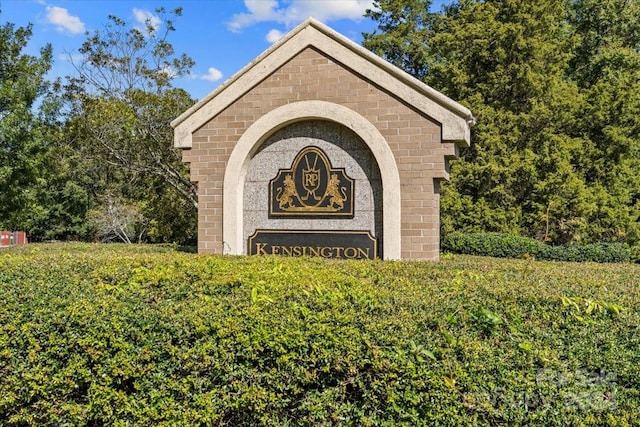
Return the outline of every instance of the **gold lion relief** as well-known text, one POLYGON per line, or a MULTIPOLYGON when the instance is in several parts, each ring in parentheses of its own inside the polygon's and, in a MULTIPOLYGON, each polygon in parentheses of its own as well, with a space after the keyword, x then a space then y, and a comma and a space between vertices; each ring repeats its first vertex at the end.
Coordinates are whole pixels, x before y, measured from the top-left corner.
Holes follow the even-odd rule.
POLYGON ((288 204, 289 208, 293 206, 294 201, 294 197, 298 198, 297 190, 296 190, 294 182, 290 174, 287 174, 285 178, 283 187, 278 188, 278 194, 277 199, 280 209, 286 209, 288 204))
POLYGON ((336 210, 342 209, 344 206, 344 202, 347 200, 346 187, 339 187, 340 182, 336 174, 332 174, 327 186, 327 189, 325 197, 330 197, 329 205, 336 208, 336 210))

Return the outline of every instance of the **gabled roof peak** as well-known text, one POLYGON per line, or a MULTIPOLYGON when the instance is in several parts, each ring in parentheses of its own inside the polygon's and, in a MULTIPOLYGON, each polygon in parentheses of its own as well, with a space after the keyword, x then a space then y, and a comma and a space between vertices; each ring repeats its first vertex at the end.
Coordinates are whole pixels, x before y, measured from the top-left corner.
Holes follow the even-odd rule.
POLYGON ((311 16, 297 26, 209 94, 174 120, 171 124, 175 130, 175 147, 191 147, 191 133, 240 97, 281 66, 308 47, 312 47, 356 72, 360 75, 414 106, 442 124, 443 132, 443 140, 469 144, 470 126, 475 123, 472 113, 468 109, 369 51, 311 16))

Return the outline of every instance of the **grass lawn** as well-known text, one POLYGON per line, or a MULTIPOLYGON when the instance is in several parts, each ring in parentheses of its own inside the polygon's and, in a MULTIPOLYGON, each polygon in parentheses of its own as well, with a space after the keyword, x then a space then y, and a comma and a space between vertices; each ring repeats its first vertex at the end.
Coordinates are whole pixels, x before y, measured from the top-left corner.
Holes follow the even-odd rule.
POLYGON ((75 244, 35 244, 0 250, 0 425, 250 425, 428 425, 640 425, 640 265, 544 262, 465 256, 444 256, 440 262, 337 261, 318 259, 262 257, 218 257, 181 253, 167 247, 75 244))

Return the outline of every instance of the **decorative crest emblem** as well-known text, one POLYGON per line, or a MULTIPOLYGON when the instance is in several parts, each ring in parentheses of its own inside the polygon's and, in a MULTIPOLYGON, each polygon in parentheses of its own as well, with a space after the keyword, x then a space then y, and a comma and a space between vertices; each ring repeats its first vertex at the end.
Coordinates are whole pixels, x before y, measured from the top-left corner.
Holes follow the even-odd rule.
POLYGON ((346 175, 344 168, 333 168, 327 156, 319 147, 309 146, 300 151, 295 158, 290 169, 280 169, 276 177, 271 180, 269 189, 270 211, 271 216, 338 216, 353 217, 353 207, 354 181, 346 175))

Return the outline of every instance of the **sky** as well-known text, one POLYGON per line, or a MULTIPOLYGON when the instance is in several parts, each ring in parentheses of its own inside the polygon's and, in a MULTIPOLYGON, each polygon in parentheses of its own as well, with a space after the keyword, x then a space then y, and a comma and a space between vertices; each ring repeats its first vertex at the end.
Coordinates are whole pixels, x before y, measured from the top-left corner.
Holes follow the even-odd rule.
MULTIPOLYGON (((201 99, 265 50, 273 43, 304 20, 311 16, 358 43, 362 42, 362 33, 374 31, 376 23, 363 17, 365 11, 373 6, 373 0, 145 0, 0 0, 0 26, 8 22, 20 26, 33 25, 33 35, 25 53, 38 54, 40 48, 50 42, 54 51, 54 63, 49 78, 62 77, 74 73, 69 59, 86 39, 86 33, 102 30, 110 15, 115 15, 132 26, 143 27, 146 21, 153 23, 157 20, 156 8, 163 7, 168 10, 182 7, 182 16, 174 21, 176 29, 168 38, 177 53, 185 53, 196 61, 190 75, 175 80, 173 85, 185 89, 195 99, 201 99)), ((445 0, 435 0, 432 7, 437 9, 445 0)))

